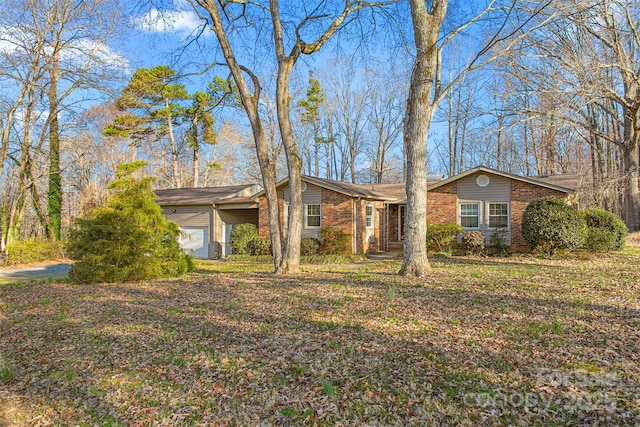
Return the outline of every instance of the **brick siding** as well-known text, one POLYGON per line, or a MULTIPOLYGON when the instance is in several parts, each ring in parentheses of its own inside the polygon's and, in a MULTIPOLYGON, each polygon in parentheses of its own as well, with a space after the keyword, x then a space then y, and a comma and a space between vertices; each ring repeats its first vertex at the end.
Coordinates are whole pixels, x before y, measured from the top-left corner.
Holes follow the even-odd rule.
POLYGON ((456 182, 452 182, 427 192, 427 222, 434 224, 443 224, 457 221, 457 186, 456 182))
POLYGON ((522 236, 522 216, 526 208, 530 202, 538 198, 548 196, 553 196, 562 199, 566 198, 566 194, 556 190, 542 187, 521 181, 511 180, 511 187, 510 219, 511 229, 511 250, 522 251, 531 249, 522 236))
POLYGON ((352 248, 353 248, 353 232, 354 206, 353 199, 346 195, 324 188, 322 188, 322 194, 321 223, 323 227, 329 226, 338 228, 343 230, 350 236, 352 248))

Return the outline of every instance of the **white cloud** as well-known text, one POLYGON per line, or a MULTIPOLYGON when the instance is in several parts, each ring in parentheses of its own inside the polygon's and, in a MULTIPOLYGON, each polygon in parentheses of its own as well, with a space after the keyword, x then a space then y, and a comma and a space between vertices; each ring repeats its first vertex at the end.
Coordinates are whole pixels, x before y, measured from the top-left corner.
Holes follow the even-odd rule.
POLYGON ((197 32, 203 26, 204 22, 192 11, 181 11, 177 10, 171 11, 160 11, 154 8, 144 15, 135 20, 136 26, 144 31, 152 33, 174 33, 184 38, 197 32))
MULTIPOLYGON (((68 41, 64 44, 61 53, 61 59, 69 67, 73 66, 80 68, 99 65, 104 68, 123 69, 129 69, 129 60, 123 56, 114 51, 102 41, 85 38, 68 41)), ((25 46, 30 46, 35 35, 23 32, 17 27, 0 27, 0 53, 10 55, 22 55, 28 58, 31 53, 25 46)), ((50 53, 51 47, 45 45, 45 52, 50 53)))

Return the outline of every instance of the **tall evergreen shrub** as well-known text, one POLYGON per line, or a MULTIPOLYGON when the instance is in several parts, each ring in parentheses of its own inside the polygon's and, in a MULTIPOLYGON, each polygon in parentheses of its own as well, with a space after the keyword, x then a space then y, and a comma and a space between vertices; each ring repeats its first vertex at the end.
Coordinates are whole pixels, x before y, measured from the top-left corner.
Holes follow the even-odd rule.
POLYGON ((555 253, 558 249, 574 250, 582 246, 586 235, 586 223, 581 214, 575 209, 556 197, 549 196, 537 199, 530 203, 525 210, 522 219, 522 233, 525 240, 536 249, 551 254, 555 253))
POLYGON ((251 255, 252 251, 251 242, 258 237, 258 229, 254 224, 248 223, 244 223, 242 224, 234 225, 231 230, 230 237, 230 244, 232 248, 233 254, 246 255, 251 255))
POLYGON ((179 246, 178 241, 180 230, 176 224, 167 221, 155 199, 151 186, 152 178, 134 179, 133 174, 146 162, 136 162, 118 166, 117 179, 108 187, 114 192, 104 206, 93 209, 86 217, 77 219, 72 227, 69 238, 68 251, 72 259, 76 260, 69 274, 70 278, 81 283, 130 281, 151 279, 181 275, 194 268, 192 261, 179 246))
POLYGON ((589 250, 595 252, 604 252, 621 250, 624 246, 626 238, 628 234, 628 230, 623 220, 615 214, 599 208, 593 208, 582 211, 582 215, 586 221, 587 229, 587 236, 585 240, 584 247, 589 250))

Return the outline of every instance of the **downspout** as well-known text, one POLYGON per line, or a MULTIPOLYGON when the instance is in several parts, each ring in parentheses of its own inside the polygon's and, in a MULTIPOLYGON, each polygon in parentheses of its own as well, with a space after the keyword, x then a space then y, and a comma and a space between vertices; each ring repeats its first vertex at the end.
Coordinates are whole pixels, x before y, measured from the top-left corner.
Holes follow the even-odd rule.
POLYGON ((352 225, 353 230, 352 249, 352 253, 357 253, 357 205, 356 203, 360 201, 360 197, 356 198, 358 199, 353 199, 352 225))
POLYGON ((218 244, 216 237, 216 215, 217 211, 215 203, 212 203, 212 208, 210 224, 211 229, 209 239, 210 239, 209 248, 211 252, 210 257, 214 259, 220 259, 220 250, 216 251, 218 244))
POLYGON ((384 222, 385 220, 384 229, 384 236, 383 234, 384 240, 384 252, 388 251, 388 244, 389 222, 389 204, 387 201, 384 205, 385 215, 384 222))

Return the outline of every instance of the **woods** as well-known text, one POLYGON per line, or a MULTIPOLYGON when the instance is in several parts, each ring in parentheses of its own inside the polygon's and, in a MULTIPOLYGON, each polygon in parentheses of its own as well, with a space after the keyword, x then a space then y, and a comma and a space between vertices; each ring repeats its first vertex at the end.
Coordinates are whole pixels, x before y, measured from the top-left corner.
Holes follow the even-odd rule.
POLYGON ((158 10, 143 2, 134 10, 110 0, 42 2, 31 0, 0 11, 0 80, 5 88, 0 96, 0 175, 1 249, 14 240, 28 237, 65 238, 72 219, 105 201, 118 164, 144 159, 157 188, 198 187, 261 181, 269 204, 270 236, 276 273, 289 274, 298 270, 303 211, 300 176, 304 174, 354 183, 406 182, 408 199, 403 274, 421 276, 429 271, 426 249, 426 175, 439 172, 448 177, 478 164, 521 175, 576 173, 583 174, 580 207, 601 207, 622 216, 631 232, 639 229, 640 58, 639 1, 558 0, 545 2, 493 1, 466 6, 445 1, 356 1, 343 2, 321 1, 298 8, 290 2, 273 0, 248 4, 196 0, 158 10), (171 46, 175 56, 134 61, 118 43, 129 34, 148 38, 171 29, 163 25, 177 16, 192 16, 194 27, 171 46), (275 183, 288 176, 291 190, 287 231, 281 229, 275 183))

